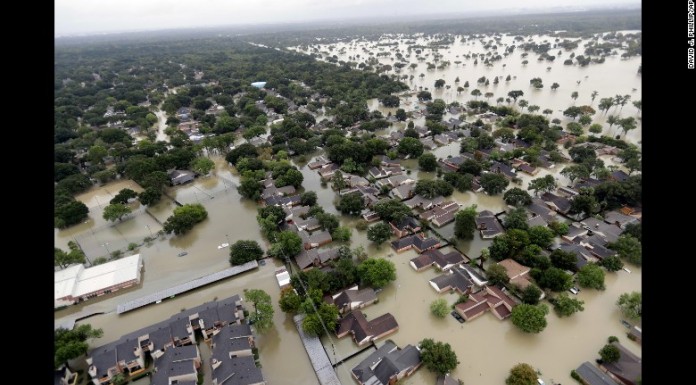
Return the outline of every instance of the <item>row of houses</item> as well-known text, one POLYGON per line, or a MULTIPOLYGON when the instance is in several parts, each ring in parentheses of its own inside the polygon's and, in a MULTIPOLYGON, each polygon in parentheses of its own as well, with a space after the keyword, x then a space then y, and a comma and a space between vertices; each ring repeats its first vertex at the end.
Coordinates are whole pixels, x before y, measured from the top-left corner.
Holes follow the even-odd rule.
POLYGON ((111 343, 94 349, 88 353, 87 362, 89 366, 87 372, 94 384, 109 385, 118 373, 134 376, 144 372, 146 356, 153 358, 154 368, 151 380, 152 385, 195 384, 198 378, 198 371, 202 364, 200 353, 196 344, 196 332, 207 342, 212 343, 213 351, 211 365, 213 384, 258 385, 265 384, 261 372, 256 366, 251 352, 254 347, 254 338, 249 325, 244 323, 244 309, 240 295, 235 295, 226 299, 206 303, 174 315, 166 320, 130 333, 111 343), (238 374, 232 378, 233 372, 238 374))

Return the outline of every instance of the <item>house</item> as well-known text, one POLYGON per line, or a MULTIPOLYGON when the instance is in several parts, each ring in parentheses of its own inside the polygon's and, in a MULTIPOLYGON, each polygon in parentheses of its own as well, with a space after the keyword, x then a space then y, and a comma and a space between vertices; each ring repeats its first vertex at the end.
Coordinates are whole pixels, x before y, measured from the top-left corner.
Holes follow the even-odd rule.
POLYGON ((588 250, 581 246, 573 243, 564 243, 559 246, 562 251, 573 253, 576 257, 576 269, 578 270, 584 266, 589 262, 595 262, 596 260, 591 254, 588 250))
POLYGON ((503 163, 497 161, 493 161, 491 162, 491 166, 489 169, 490 172, 501 174, 503 175, 510 180, 515 178, 516 174, 513 168, 503 163))
POLYGON ((396 237, 401 238, 408 235, 413 234, 421 230, 421 226, 418 220, 410 216, 406 216, 400 221, 396 222, 389 222, 392 232, 396 237))
POLYGON ((484 276, 482 272, 478 270, 478 268, 471 265, 467 263, 463 263, 458 266, 463 270, 466 271, 470 280, 478 287, 483 287, 488 284, 488 280, 484 276))
POLYGON ((494 286, 488 286, 483 290, 470 295, 468 301, 455 305, 455 309, 467 322, 480 316, 485 312, 490 310, 498 319, 502 320, 508 318, 511 314, 512 308, 517 305, 513 299, 500 289, 494 286))
POLYGON ((368 222, 373 222, 379 220, 380 217, 379 216, 375 211, 368 211, 362 215, 362 218, 368 222))
POLYGON ((428 250, 436 248, 440 246, 440 241, 436 238, 431 237, 427 237, 422 233, 405 237, 391 242, 391 246, 397 253, 405 251, 414 248, 417 252, 421 253, 428 250))
POLYGON ((322 167, 330 163, 332 163, 322 155, 323 156, 318 156, 315 160, 311 162, 307 165, 309 169, 314 170, 322 167))
POLYGON ((171 185, 174 186, 184 184, 193 181, 195 177, 195 173, 191 171, 185 170, 173 170, 167 175, 169 176, 171 185))
POLYGON ((620 357, 617 362, 609 363, 604 362, 599 364, 599 368, 609 375, 613 379, 620 384, 625 385, 637 385, 642 375, 642 359, 617 342, 611 343, 618 348, 620 352, 620 357))
POLYGON ((283 210, 286 216, 284 221, 291 222, 296 219, 301 220, 303 216, 308 215, 310 208, 309 206, 298 206, 296 207, 283 207, 283 210))
POLYGON ((394 188, 389 192, 389 196, 393 198, 398 199, 402 201, 413 197, 415 193, 415 183, 404 183, 394 188))
POLYGON ((604 217, 604 221, 609 224, 615 225, 624 230, 628 224, 634 224, 639 222, 638 219, 630 215, 626 215, 620 211, 614 210, 613 211, 607 212, 604 217))
POLYGON ((571 206, 571 202, 567 198, 555 194, 550 192, 544 192, 540 198, 545 202, 547 206, 551 208, 555 211, 563 214, 567 214, 570 210, 571 206))
POLYGON ((415 184, 417 181, 413 179, 406 175, 394 175, 384 179, 376 182, 376 185, 380 188, 387 186, 392 188, 400 186, 406 184, 415 184))
POLYGON ((341 315, 345 314, 353 310, 363 308, 378 301, 375 290, 371 288, 366 288, 359 290, 357 285, 352 287, 332 296, 326 296, 325 301, 330 304, 333 304, 337 306, 341 315))
POLYGON ((339 171, 340 167, 336 164, 332 163, 329 163, 324 165, 319 168, 318 173, 322 179, 327 180, 332 178, 335 172, 339 171))
POLYGON ((434 266, 441 270, 447 270, 458 264, 464 263, 470 260, 456 250, 454 250, 444 255, 439 249, 432 249, 424 252, 417 257, 410 260, 410 264, 413 269, 417 271, 422 271, 432 266, 434 266))
POLYGON ((400 163, 397 161, 392 159, 385 155, 382 155, 378 157, 381 166, 390 167, 401 167, 400 163))
POLYGON ((444 146, 445 145, 449 144, 450 140, 450 137, 446 135, 440 134, 433 136, 433 141, 438 145, 444 146))
POLYGON ((372 178, 377 179, 385 178, 389 176, 389 175, 384 169, 375 167, 371 167, 368 172, 368 173, 372 178))
POLYGON ((363 177, 355 175, 347 174, 345 175, 344 176, 344 180, 349 187, 365 186, 369 186, 370 182, 366 179, 363 177))
POLYGON ((437 149, 438 146, 437 145, 431 138, 422 138, 418 140, 422 143, 422 144, 424 148, 432 151, 433 150, 437 149))
POLYGON ((491 239, 504 233, 504 229, 498 220, 492 212, 488 210, 484 210, 478 214, 475 220, 477 228, 480 230, 481 236, 484 239, 491 239))
POLYGON ((150 382, 151 385, 162 385, 195 383, 198 378, 198 368, 200 368, 201 362, 200 352, 195 344, 176 348, 168 349, 160 356, 154 360, 154 364, 155 370, 153 370, 150 382))
POLYGON ((520 290, 524 290, 527 287, 532 284, 528 279, 528 273, 532 270, 528 267, 520 264, 511 258, 508 258, 497 263, 499 265, 504 267, 511 284, 516 285, 520 290))
POLYGON ((293 221, 293 223, 298 230, 302 230, 311 232, 319 229, 321 226, 318 219, 314 217, 308 217, 305 219, 299 218, 293 221))
POLYGON ((448 157, 448 158, 438 160, 439 165, 449 171, 457 171, 462 163, 467 159, 463 156, 459 155, 461 156, 448 157))
POLYGON ((457 291, 460 295, 472 293, 475 287, 474 283, 471 279, 467 270, 457 266, 455 266, 441 275, 430 280, 429 283, 437 293, 441 293, 448 291, 457 291))
POLYGON ((295 261, 301 270, 307 270, 315 266, 317 267, 322 266, 331 260, 334 260, 338 258, 338 248, 334 248, 330 249, 325 249, 321 250, 313 249, 303 251, 295 257, 295 261))
POLYGON ((620 227, 614 224, 609 224, 604 221, 598 219, 593 217, 588 217, 580 222, 583 228, 583 229, 587 230, 587 236, 598 235, 604 242, 603 244, 617 241, 619 237, 623 231, 620 227))
POLYGON ((611 179, 615 181, 622 182, 628 179, 630 175, 621 170, 617 170, 617 171, 612 172, 609 177, 611 179))
POLYGON ((330 233, 327 231, 320 230, 322 231, 316 231, 310 234, 306 231, 298 231, 298 234, 303 241, 304 250, 308 250, 314 248, 319 247, 332 242, 332 238, 330 233))
POLYGON ((425 198, 421 195, 417 195, 412 198, 408 200, 403 202, 407 206, 411 209, 418 207, 422 210, 428 210, 436 206, 438 206, 444 203, 445 199, 441 196, 436 197, 432 199, 425 198))
POLYGON ((358 346, 361 346, 369 342, 383 337, 396 332, 399 327, 397 322, 393 316, 389 313, 384 314, 372 320, 368 321, 364 315, 360 310, 355 310, 343 317, 338 324, 336 334, 339 339, 350 333, 358 346))
POLYGON ((546 205, 544 201, 538 198, 532 198, 532 203, 525 207, 527 211, 532 215, 528 223, 531 227, 530 221, 535 223, 539 223, 543 222, 543 225, 546 226, 552 221, 556 221, 556 217, 557 213, 546 205))
POLYGON ((422 138, 426 136, 431 134, 431 131, 426 127, 421 126, 417 126, 416 125, 415 130, 418 134, 419 138, 422 138))
POLYGON ((539 172, 538 168, 534 167, 527 163, 522 163, 517 166, 517 169, 527 174, 532 176, 536 176, 539 172))
POLYGON ((408 345, 401 349, 396 346, 391 340, 387 340, 384 344, 356 366, 351 371, 353 377, 360 385, 390 385, 414 373, 421 365, 420 351, 414 345, 408 345))
POLYGON ((575 371, 585 384, 590 385, 618 385, 614 380, 605 373, 600 370, 589 362, 586 361, 578 367, 575 371))
POLYGON ((265 385, 266 383, 263 377, 261 370, 257 367, 253 356, 230 356, 221 351, 217 357, 214 351, 211 359, 212 379, 212 385, 265 385))
POLYGON ((454 220, 454 215, 459 209, 459 203, 448 201, 443 203, 439 206, 437 206, 420 214, 420 219, 429 221, 434 224, 438 227, 441 227, 446 224, 454 220))
POLYGON ((291 185, 285 186, 278 188, 273 184, 263 189, 260 198, 265 200, 266 199, 275 196, 281 197, 296 194, 296 189, 291 185))
POLYGON ((432 224, 439 228, 453 221, 454 221, 455 217, 456 211, 449 211, 442 215, 438 216, 431 221, 432 224))

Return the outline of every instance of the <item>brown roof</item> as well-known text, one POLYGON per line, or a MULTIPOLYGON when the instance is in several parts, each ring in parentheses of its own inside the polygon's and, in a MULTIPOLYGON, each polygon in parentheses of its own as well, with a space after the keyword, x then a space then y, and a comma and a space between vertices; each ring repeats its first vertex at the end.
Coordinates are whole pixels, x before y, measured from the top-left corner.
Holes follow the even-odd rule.
POLYGON ((389 312, 370 321, 367 320, 362 312, 358 310, 355 310, 340 320, 337 331, 339 338, 352 331, 354 340, 358 343, 369 337, 370 340, 378 338, 385 335, 390 334, 398 329, 398 324, 393 316, 389 312))
POLYGON ((502 266, 506 269, 507 274, 510 279, 516 278, 526 274, 530 271, 530 268, 522 265, 518 263, 512 259, 509 258, 497 263, 502 266))

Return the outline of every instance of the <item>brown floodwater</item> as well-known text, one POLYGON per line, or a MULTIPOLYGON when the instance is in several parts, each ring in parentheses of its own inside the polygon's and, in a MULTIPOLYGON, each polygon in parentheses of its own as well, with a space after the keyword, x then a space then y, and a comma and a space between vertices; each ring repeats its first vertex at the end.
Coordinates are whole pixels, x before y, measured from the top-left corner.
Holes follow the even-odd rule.
MULTIPOLYGON (((181 310, 214 299, 240 293, 246 288, 263 289, 272 296, 275 312, 275 328, 258 338, 264 376, 270 384, 313 384, 318 382, 290 317, 281 312, 277 304, 279 292, 273 272, 280 263, 274 260, 258 269, 196 291, 119 316, 114 312, 117 304, 229 267, 228 249, 218 250, 218 244, 245 239, 257 239, 265 250, 269 245, 262 237, 256 221, 257 205, 240 197, 236 190, 239 175, 219 156, 212 156, 217 168, 212 174, 187 185, 170 188, 161 202, 147 209, 134 205, 134 213, 117 224, 108 223, 100 216, 109 200, 122 188, 143 190, 131 181, 115 181, 76 196, 90 208, 89 218, 85 222, 64 230, 55 230, 55 245, 66 250, 68 241, 77 239, 91 260, 120 248, 126 256, 128 243, 141 244, 135 251, 143 255, 144 269, 141 285, 56 312, 56 324, 89 306, 107 312, 81 321, 104 329, 104 337, 92 342, 92 346, 108 343, 131 331, 162 320, 181 310), (157 233, 176 205, 174 199, 180 203, 202 203, 208 211, 208 218, 183 236, 162 236, 148 245, 143 243, 144 238, 157 233), (176 257, 182 251, 188 251, 188 256, 176 257)), ((400 331, 388 337, 401 346, 429 338, 449 342, 456 351, 460 364, 453 374, 467 383, 492 384, 503 383, 509 369, 519 362, 527 362, 542 372, 544 379, 570 383, 569 372, 584 361, 594 359, 608 336, 615 335, 630 349, 640 355, 641 346, 628 340, 615 302, 622 292, 641 290, 641 268, 630 266, 631 272, 607 273, 605 291, 582 290, 578 297, 585 301, 585 310, 568 318, 558 318, 553 311, 547 316, 549 326, 539 335, 527 335, 518 331, 510 321, 501 321, 489 314, 461 325, 451 317, 437 319, 429 313, 429 303, 441 296, 453 304, 457 297, 453 294, 437 294, 427 282, 438 274, 433 270, 416 273, 407 262, 417 255, 412 251, 396 254, 387 243, 378 248, 366 238, 366 232, 354 229, 357 218, 341 216, 341 224, 353 228, 351 248, 362 245, 370 256, 387 258, 397 265, 397 280, 379 293, 380 303, 364 309, 369 318, 391 312, 400 324, 400 331)), ((555 110, 552 116, 568 122, 558 111, 572 105, 571 92, 578 91, 580 96, 575 104, 590 104, 590 92, 597 89, 599 98, 629 93, 634 101, 640 99, 641 81, 636 71, 641 59, 607 58, 607 62, 583 67, 561 65, 570 52, 564 52, 554 63, 540 62, 531 53, 527 67, 521 66, 520 49, 491 68, 455 56, 470 52, 483 52, 479 42, 462 44, 458 40, 450 49, 439 51, 453 64, 445 70, 425 70, 425 60, 413 71, 406 68, 400 73, 416 75, 410 85, 428 87, 435 96, 450 101, 467 102, 479 76, 502 76, 501 84, 478 88, 483 92, 495 92, 491 102, 513 89, 522 89, 530 103, 555 110), (458 97, 454 83, 456 75, 473 86, 458 97), (530 90, 528 80, 536 76, 543 77, 545 89, 530 90), (454 88, 432 91, 432 85, 439 77, 454 88), (562 85, 556 92, 549 89, 554 81, 562 85), (508 74, 518 77, 505 84, 504 77, 508 74), (462 60, 466 65, 455 65, 454 60, 462 60), (426 75, 422 81, 417 75, 422 72, 426 75)), ((304 178, 303 189, 317 192, 318 202, 328 212, 338 214, 335 205, 338 195, 328 186, 322 187, 317 173, 304 165, 299 165, 304 178)), ((505 207, 502 197, 470 192, 455 192, 450 198, 466 206, 476 203, 478 210, 503 211, 505 207)), ((352 340, 325 336, 323 340, 333 362, 359 350, 352 340)), ((457 247, 472 258, 478 257, 482 248, 491 244, 477 235, 473 241, 457 241, 457 247)), ((337 367, 337 374, 344 384, 353 384, 350 369, 371 352, 367 351, 337 367)), ((534 178, 519 173, 525 188, 531 179, 552 173, 563 185, 570 182, 559 174, 562 164, 551 170, 543 170, 534 178)), ((416 160, 406 160, 401 163, 420 179, 433 179, 435 173, 419 172, 416 160)), ((433 150, 438 158, 458 155, 459 142, 433 150)), ((422 368, 407 383, 434 383, 435 376, 422 368)), ((453 237, 454 227, 452 222, 437 231, 447 239, 453 237)), ((638 112, 629 102, 623 109, 622 116, 636 116, 638 112)), ((369 109, 395 113, 371 99, 369 109)), ((636 143, 641 139, 640 126, 626 137, 636 143)), ((406 124, 398 123, 376 134, 383 135, 406 124)), ((359 52, 347 47, 346 54, 338 56, 342 60, 359 52)), ((601 123, 605 118, 602 112, 594 116, 601 123)), ((614 163, 610 157, 601 157, 607 165, 614 163)), ((424 125, 424 117, 418 117, 416 124, 424 125)), ((385 65, 390 59, 380 58, 385 65)))

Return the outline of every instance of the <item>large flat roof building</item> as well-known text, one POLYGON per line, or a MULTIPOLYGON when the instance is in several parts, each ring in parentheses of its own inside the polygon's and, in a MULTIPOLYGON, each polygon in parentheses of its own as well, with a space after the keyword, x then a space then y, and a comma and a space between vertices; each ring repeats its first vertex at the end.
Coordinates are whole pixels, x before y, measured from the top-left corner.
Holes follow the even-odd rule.
POLYGON ((69 305, 131 286, 140 282, 143 264, 141 254, 137 254, 122 258, 114 261, 87 268, 82 265, 74 265, 54 273, 54 307, 69 305))

